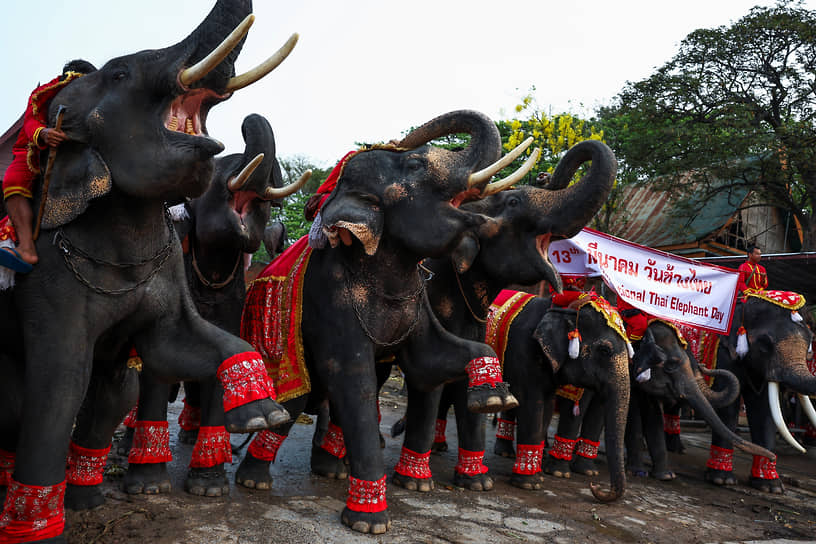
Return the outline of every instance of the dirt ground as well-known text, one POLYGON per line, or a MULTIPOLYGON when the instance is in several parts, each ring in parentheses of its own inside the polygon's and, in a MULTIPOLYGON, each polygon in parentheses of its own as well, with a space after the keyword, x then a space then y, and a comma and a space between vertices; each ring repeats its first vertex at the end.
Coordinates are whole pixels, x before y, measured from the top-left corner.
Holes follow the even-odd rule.
MULTIPOLYGON (((129 496, 120 491, 117 476, 127 461, 112 452, 104 485, 107 503, 91 512, 67 512, 66 536, 69 543, 283 543, 414 543, 627 542, 635 543, 794 542, 816 541, 816 448, 801 456, 785 445, 779 448, 778 470, 786 485, 785 496, 763 494, 746 485, 752 459, 738 451, 735 456, 735 469, 741 484, 731 488, 719 488, 704 482, 702 476, 708 453, 709 433, 703 429, 683 428, 684 454, 671 454, 677 480, 668 483, 630 478, 626 497, 611 505, 597 503, 588 491, 589 478, 574 475, 569 481, 548 476, 546 489, 528 492, 507 485, 513 461, 492 454, 494 429, 488 425, 487 463, 496 482, 492 492, 471 492, 452 486, 452 474, 456 459, 456 428, 450 415, 447 438, 452 451, 430 457, 436 488, 429 493, 411 492, 389 484, 387 498, 393 524, 390 532, 376 537, 357 534, 341 525, 339 518, 347 493, 347 482, 314 477, 309 471, 309 451, 314 425, 298 424, 280 450, 278 461, 272 466, 273 490, 265 492, 247 490, 233 484, 229 498, 198 498, 183 492, 183 482, 192 447, 175 443, 176 419, 182 403, 171 404, 171 437, 175 458, 170 467, 174 490, 169 495, 129 496)), ((382 431, 386 438, 385 465, 392 468, 399 459, 401 440, 390 439, 390 427, 402 415, 405 401, 397 378, 391 378, 381 397, 382 431)), ((239 461, 237 455, 228 470, 231 482, 239 461)), ((608 478, 602 461, 599 482, 607 484, 608 478)), ((232 443, 239 444, 244 437, 234 434, 232 443)))

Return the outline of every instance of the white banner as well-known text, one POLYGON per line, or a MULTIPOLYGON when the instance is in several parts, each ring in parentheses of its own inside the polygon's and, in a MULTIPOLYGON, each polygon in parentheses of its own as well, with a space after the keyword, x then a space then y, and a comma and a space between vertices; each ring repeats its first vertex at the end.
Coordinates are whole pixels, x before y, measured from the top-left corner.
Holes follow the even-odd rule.
POLYGON ((736 293, 738 273, 729 269, 701 263, 629 242, 591 229, 586 228, 573 238, 550 243, 549 253, 551 261, 560 273, 565 275, 602 276, 606 284, 612 288, 620 298, 648 314, 718 333, 727 334, 731 323, 736 293))

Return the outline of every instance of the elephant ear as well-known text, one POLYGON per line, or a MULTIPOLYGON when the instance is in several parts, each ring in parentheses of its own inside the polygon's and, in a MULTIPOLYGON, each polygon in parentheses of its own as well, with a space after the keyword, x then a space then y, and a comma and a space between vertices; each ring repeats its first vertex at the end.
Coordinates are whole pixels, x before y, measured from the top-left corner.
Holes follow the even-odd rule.
POLYGON ((550 364, 554 373, 559 371, 563 362, 567 359, 568 345, 568 332, 575 327, 574 312, 568 312, 556 310, 548 310, 544 315, 533 333, 534 339, 539 343, 545 358, 550 364))
POLYGON ((367 255, 373 255, 377 251, 384 227, 384 215, 379 205, 350 194, 344 193, 327 202, 321 212, 323 225, 330 230, 329 239, 332 247, 336 247, 339 242, 338 229, 346 229, 361 242, 367 255))
POLYGON ((47 194, 40 194, 38 200, 45 198, 45 204, 41 228, 46 229, 56 228, 73 220, 85 211, 91 199, 106 195, 112 189, 112 177, 109 169, 100 155, 90 147, 74 142, 65 142, 59 146, 50 173, 47 194))
POLYGON ((452 260, 456 269, 457 273, 461 274, 466 272, 471 267, 477 256, 480 250, 480 245, 478 239, 474 236, 467 234, 462 239, 452 253, 452 260))

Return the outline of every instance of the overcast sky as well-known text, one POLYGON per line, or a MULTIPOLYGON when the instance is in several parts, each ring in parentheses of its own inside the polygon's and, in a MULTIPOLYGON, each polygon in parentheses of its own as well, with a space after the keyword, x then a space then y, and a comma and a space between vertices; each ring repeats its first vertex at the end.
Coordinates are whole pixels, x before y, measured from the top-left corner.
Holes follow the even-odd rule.
MULTIPOLYGON (((443 112, 464 108, 477 109, 496 119, 510 118, 516 103, 534 85, 537 104, 553 112, 587 113, 600 104, 608 104, 626 82, 643 79, 674 55, 681 40, 694 29, 727 25, 741 18, 755 5, 774 5, 772 0, 686 0, 682 2, 647 0, 586 0, 579 2, 540 0, 416 0, 404 3, 381 1, 301 0, 294 2, 254 0, 256 19, 238 62, 237 71, 248 70, 278 49, 293 31, 301 35, 293 54, 273 73, 212 110, 207 123, 209 134, 225 143, 228 153, 243 151, 240 123, 249 112, 265 115, 275 131, 279 156, 304 155, 322 167, 332 165, 358 141, 386 141, 443 112)), ((215 0, 41 0, 35 4, 4 1, 0 33, 5 68, 0 94, 0 134, 23 112, 28 95, 37 84, 54 78, 68 59, 84 58, 99 66, 116 56, 175 44, 197 26, 213 6, 215 0)), ((816 0, 807 0, 807 8, 816 10, 816 0)))

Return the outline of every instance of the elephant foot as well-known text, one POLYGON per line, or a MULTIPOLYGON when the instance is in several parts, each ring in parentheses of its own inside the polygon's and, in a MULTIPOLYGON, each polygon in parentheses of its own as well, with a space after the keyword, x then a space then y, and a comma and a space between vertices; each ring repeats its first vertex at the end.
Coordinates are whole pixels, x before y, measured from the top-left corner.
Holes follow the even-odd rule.
POLYGON ((291 418, 287 410, 270 398, 250 402, 225 412, 225 429, 231 433, 248 433, 276 427, 289 422, 291 418))
POLYGON ((340 479, 340 480, 348 478, 348 468, 345 461, 345 457, 341 458, 336 457, 322 448, 313 446, 311 457, 311 471, 315 474, 329 478, 340 479))
POLYGON ((434 482, 432 478, 415 478, 397 473, 393 473, 392 482, 396 485, 411 491, 428 492, 434 489, 434 482))
POLYGON ((82 486, 70 484, 66 484, 64 501, 65 508, 75 511, 90 510, 104 504, 105 500, 98 485, 94 485, 82 486))
POLYGON ((683 444, 681 439, 681 435, 677 434, 666 434, 666 446, 668 451, 675 453, 682 454, 685 452, 685 448, 683 444))
POLYGON ((229 495, 230 489, 223 463, 215 466, 206 468, 190 468, 185 483, 185 491, 193 495, 211 497, 217 497, 229 495))
POLYGON ((265 490, 271 489, 272 483, 272 478, 269 472, 270 462, 258 459, 248 453, 237 469, 235 476, 236 483, 250 489, 265 490))
POLYGON ((784 494, 784 487, 781 480, 779 478, 771 479, 765 479, 757 478, 752 476, 749 480, 749 484, 754 488, 766 493, 779 494, 784 494))
POLYGON ((676 475, 673 471, 669 470, 653 470, 650 474, 651 477, 659 481, 671 481, 676 479, 676 475))
POLYGON ((535 474, 523 474, 513 473, 509 481, 510 485, 525 490, 537 490, 542 488, 543 484, 543 477, 540 472, 535 474))
POLYGON ((467 406, 469 411, 476 413, 493 413, 512 409, 518 406, 518 402, 514 395, 510 393, 508 384, 504 382, 498 382, 493 386, 489 384, 485 384, 473 387, 468 387, 467 394, 467 406))
POLYGON ((382 534, 391 528, 391 521, 387 510, 379 512, 360 512, 351 510, 346 506, 341 515, 342 523, 355 531, 368 534, 382 534))
POLYGON ((192 445, 196 443, 198 436, 199 429, 194 429, 190 430, 180 429, 178 433, 178 441, 183 444, 192 445))
POLYGON ((126 493, 131 494, 152 494, 169 493, 172 487, 165 463, 153 463, 143 464, 131 463, 128 468, 123 481, 123 488, 126 493))
POLYGON ((705 473, 705 480, 719 486, 732 486, 737 484, 737 480, 731 471, 716 470, 708 468, 705 473))
POLYGON ((433 442, 430 451, 440 453, 448 451, 448 445, 446 441, 441 441, 443 442, 433 442))
POLYGON ((504 457, 511 458, 515 458, 515 451, 513 445, 513 441, 502 438, 496 438, 494 446, 494 454, 504 457))
POLYGON ((488 473, 469 475, 456 472, 455 471, 453 481, 454 485, 473 491, 491 491, 494 485, 494 480, 488 473))
POLYGON ((549 474, 558 478, 563 478, 568 479, 571 477, 570 464, 569 460, 560 459, 550 456, 548 456, 543 468, 545 473, 549 474))
POLYGON ((135 430, 133 428, 127 427, 124 435, 118 442, 116 448, 116 452, 119 456, 126 457, 128 456, 131 449, 135 430))
POLYGON ((570 465, 571 471, 586 476, 598 476, 599 472, 597 468, 594 460, 578 455, 576 455, 570 465))

